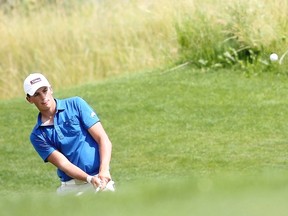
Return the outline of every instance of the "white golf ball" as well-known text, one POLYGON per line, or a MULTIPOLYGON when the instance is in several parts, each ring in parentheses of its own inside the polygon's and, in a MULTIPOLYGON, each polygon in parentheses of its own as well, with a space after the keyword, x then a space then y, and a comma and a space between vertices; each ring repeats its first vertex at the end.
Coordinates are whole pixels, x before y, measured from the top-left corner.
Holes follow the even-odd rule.
POLYGON ((278 59, 278 55, 276 53, 272 53, 270 56, 270 60, 273 61, 277 61, 278 59))

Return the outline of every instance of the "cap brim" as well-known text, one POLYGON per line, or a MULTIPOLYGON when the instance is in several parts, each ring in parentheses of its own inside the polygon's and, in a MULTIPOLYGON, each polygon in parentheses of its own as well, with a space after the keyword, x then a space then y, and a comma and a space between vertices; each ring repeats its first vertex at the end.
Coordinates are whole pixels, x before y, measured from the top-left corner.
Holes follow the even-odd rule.
POLYGON ((50 87, 50 85, 49 84, 43 85, 43 83, 39 83, 38 85, 36 84, 32 87, 34 88, 32 88, 26 93, 29 94, 31 96, 33 96, 38 89, 42 87, 50 87))

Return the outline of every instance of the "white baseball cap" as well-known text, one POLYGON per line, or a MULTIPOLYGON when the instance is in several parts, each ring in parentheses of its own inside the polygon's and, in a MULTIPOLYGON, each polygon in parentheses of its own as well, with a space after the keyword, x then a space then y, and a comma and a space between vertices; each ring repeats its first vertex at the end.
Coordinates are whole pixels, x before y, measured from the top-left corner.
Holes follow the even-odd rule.
POLYGON ((47 79, 41 74, 39 73, 32 73, 34 74, 30 74, 24 81, 24 83, 23 85, 25 93, 30 95, 30 96, 34 95, 36 91, 40 88, 45 86, 49 87, 51 86, 47 79))

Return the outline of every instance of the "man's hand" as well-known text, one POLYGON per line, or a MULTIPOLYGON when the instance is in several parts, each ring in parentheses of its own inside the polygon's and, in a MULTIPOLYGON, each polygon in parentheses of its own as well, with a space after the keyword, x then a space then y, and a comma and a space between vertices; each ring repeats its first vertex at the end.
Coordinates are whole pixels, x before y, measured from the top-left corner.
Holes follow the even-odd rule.
POLYGON ((101 190, 105 189, 105 188, 107 184, 111 179, 111 176, 109 170, 107 171, 100 171, 98 175, 98 177, 101 181, 102 185, 101 186, 101 190))
POLYGON ((104 188, 103 189, 103 184, 101 180, 98 176, 98 175, 94 176, 88 176, 87 178, 87 182, 93 185, 93 187, 97 190, 103 190, 104 188))

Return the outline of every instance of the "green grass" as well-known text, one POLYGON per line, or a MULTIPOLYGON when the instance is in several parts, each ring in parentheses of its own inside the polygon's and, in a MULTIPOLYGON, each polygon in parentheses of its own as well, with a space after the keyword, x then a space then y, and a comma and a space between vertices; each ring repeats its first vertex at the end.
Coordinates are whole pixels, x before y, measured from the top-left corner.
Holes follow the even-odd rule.
POLYGON ((44 164, 34 151, 28 139, 30 131, 36 120, 37 110, 20 98, 0 101, 1 120, 0 131, 0 203, 1 215, 89 215, 93 214, 112 215, 240 215, 285 215, 287 211, 287 182, 288 178, 287 165, 287 102, 287 77, 268 74, 248 77, 239 72, 226 70, 207 73, 193 68, 167 72, 149 72, 124 76, 69 89, 54 89, 55 96, 60 98, 77 95, 87 100, 96 110, 113 143, 113 156, 111 166, 112 175, 117 184, 117 192, 113 194, 88 195, 80 197, 58 197, 54 192, 59 183, 53 166, 44 164))

